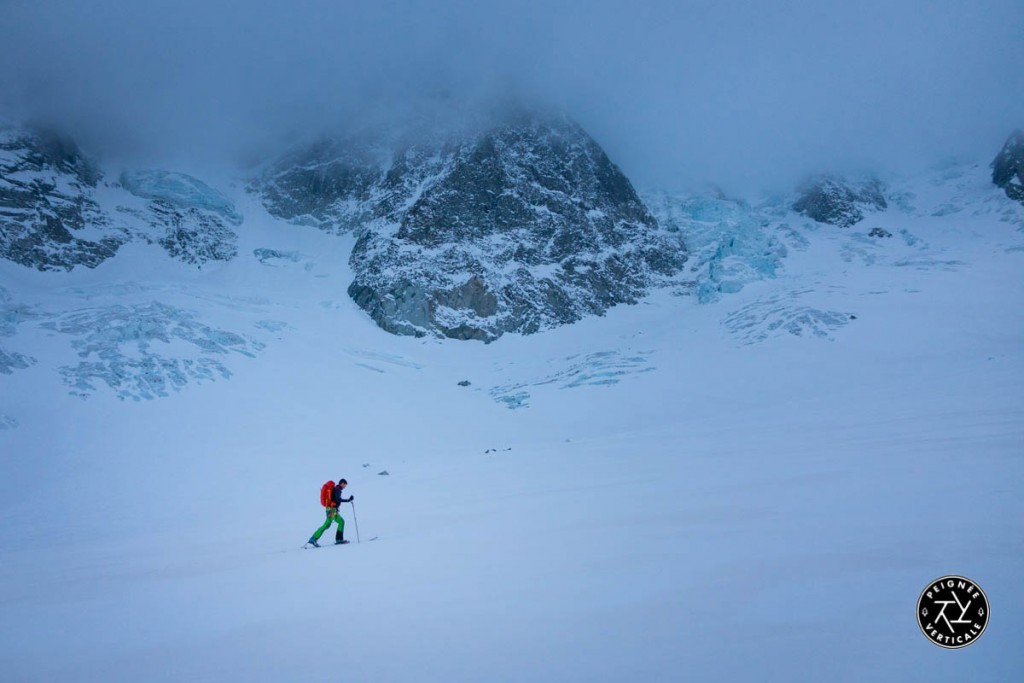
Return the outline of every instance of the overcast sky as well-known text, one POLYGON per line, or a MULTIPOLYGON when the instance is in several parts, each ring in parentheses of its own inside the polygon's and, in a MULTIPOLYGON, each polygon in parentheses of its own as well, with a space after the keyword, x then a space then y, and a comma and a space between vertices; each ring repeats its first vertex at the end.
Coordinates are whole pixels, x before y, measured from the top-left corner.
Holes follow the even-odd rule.
POLYGON ((9 116, 42 120, 65 128, 93 152, 145 164, 230 161, 264 152, 302 132, 390 116, 423 102, 480 102, 501 93, 563 106, 587 128, 638 185, 682 186, 706 180, 742 192, 791 181, 806 173, 854 168, 905 171, 955 155, 989 161, 1013 127, 1024 127, 1024 3, 1020 0, 871 0, 816 2, 795 0, 539 1, 434 0, 430 2, 262 0, 89 1, 0 0, 0 107, 9 116))

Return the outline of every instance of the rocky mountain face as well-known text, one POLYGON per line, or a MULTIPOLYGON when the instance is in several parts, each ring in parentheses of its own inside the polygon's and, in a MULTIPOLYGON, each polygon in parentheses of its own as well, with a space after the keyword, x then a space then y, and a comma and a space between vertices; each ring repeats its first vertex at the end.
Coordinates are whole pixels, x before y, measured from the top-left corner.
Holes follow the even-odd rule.
POLYGON ((200 181, 184 174, 161 171, 125 172, 118 183, 105 182, 103 175, 81 152, 74 143, 58 135, 27 128, 0 128, 0 257, 40 271, 69 270, 82 266, 92 269, 116 254, 119 248, 130 241, 160 244, 172 257, 197 266, 213 260, 228 261, 235 255, 237 237, 232 228, 242 222, 230 201, 200 181))
MULTIPOLYGON (((509 331, 529 333, 600 314, 616 304, 636 302, 652 288, 673 281, 688 257, 679 235, 661 229, 627 179, 583 128, 566 118, 518 114, 470 133, 367 136, 319 143, 282 158, 250 185, 273 216, 336 233, 353 233, 358 237, 350 259, 356 275, 347 292, 385 331, 490 341, 509 331)), ((0 137, 0 257, 40 271, 95 267, 132 241, 159 245, 173 258, 195 266, 236 258, 239 215, 231 201, 197 178, 167 171, 127 171, 110 181, 68 140, 26 128, 3 128, 0 137)))
POLYGON ((242 224, 242 217, 228 199, 201 181, 188 175, 158 170, 121 173, 120 185, 137 198, 148 200, 144 207, 131 208, 119 205, 117 211, 137 217, 149 228, 143 238, 156 241, 174 258, 198 266, 211 261, 230 261, 237 253, 237 236, 232 227, 242 224))
POLYGON ((992 163, 992 179, 994 184, 1002 188, 1009 198, 1024 203, 1024 131, 1018 131, 1011 134, 1001 150, 992 163))
POLYGON ((661 230, 626 178, 588 134, 570 119, 518 116, 470 135, 430 141, 400 141, 390 144, 360 140, 321 143, 279 161, 252 185, 270 212, 280 218, 333 231, 355 230, 358 238, 350 260, 356 275, 348 293, 383 329, 397 334, 432 335, 490 341, 509 331, 531 333, 605 312, 612 305, 637 302, 650 288, 667 282, 681 270, 687 255, 677 235, 661 230))
POLYGON ((109 217, 100 208, 95 198, 95 190, 102 176, 82 155, 74 143, 57 135, 23 129, 1 129, 0 134, 0 256, 20 264, 40 270, 70 270, 79 265, 94 267, 114 254, 129 237, 124 231, 112 226, 109 217))
POLYGON ((866 212, 884 211, 887 207, 882 182, 872 178, 854 181, 828 176, 824 176, 815 179, 800 188, 800 196, 792 205, 793 210, 817 221, 845 228, 854 225, 864 219, 866 212))
MULTIPOLYGON (((395 334, 492 341, 507 332, 531 333, 602 314, 616 304, 637 302, 653 288, 665 286, 708 302, 773 274, 788 248, 800 248, 799 240, 780 239, 790 232, 764 228, 797 212, 819 222, 847 228, 887 208, 886 194, 899 205, 901 199, 877 180, 822 176, 802 187, 795 199, 757 210, 722 196, 678 197, 655 193, 641 200, 626 177, 581 127, 566 117, 517 114, 467 132, 369 135, 317 142, 278 159, 247 185, 273 217, 357 238, 349 260, 355 274, 347 293, 381 328, 395 334)), ((0 127, 0 258, 41 271, 96 267, 130 241, 159 245, 170 257, 196 267, 238 258, 236 228, 244 221, 229 198, 195 177, 163 170, 129 170, 109 181, 71 141, 29 128, 0 127)), ((993 179, 1010 197, 1024 202, 1024 133, 1013 134, 993 163, 993 179)), ((8 353, 0 359, 0 373, 28 367, 32 358, 8 353)), ((292 253, 258 248, 253 253, 261 262, 293 258, 292 253)), ((23 310, 1 300, 3 317, 21 321, 23 310)), ((876 227, 866 239, 884 238, 892 234, 876 227)))
MULTIPOLYGON (((279 221, 260 215, 265 228, 249 232, 245 251, 238 249, 241 215, 227 196, 193 176, 162 170, 113 171, 106 177, 70 141, 24 128, 0 128, 0 260, 0 271, 10 274, 22 268, 61 272, 98 266, 132 242, 152 245, 141 266, 117 271, 137 275, 140 281, 86 278, 81 287, 53 274, 54 292, 41 297, 0 282, 0 378, 55 370, 71 394, 84 399, 108 389, 123 400, 153 400, 194 384, 230 378, 237 358, 252 358, 293 329, 281 306, 266 298, 225 294, 202 278, 185 277, 188 286, 147 278, 146 269, 161 251, 192 268, 227 261, 258 279, 265 268, 293 269, 297 283, 340 265, 288 245, 289 221, 347 237, 353 281, 324 280, 323 287, 344 289, 385 330, 399 334, 491 341, 507 331, 535 332, 602 313, 618 303, 636 302, 654 287, 710 304, 779 274, 789 254, 808 250, 814 232, 825 229, 846 265, 953 270, 963 265, 910 230, 917 223, 955 226, 960 216, 1012 223, 1024 231, 1024 206, 991 187, 983 192, 988 170, 976 164, 944 167, 917 181, 826 178, 752 206, 717 189, 694 195, 667 190, 647 191, 642 200, 600 147, 572 120, 534 117, 516 117, 466 133, 364 136, 315 144, 278 159, 247 187, 279 221), (814 221, 852 227, 836 234, 814 221)), ((853 312, 819 307, 812 286, 786 291, 754 292, 722 320, 730 336, 741 344, 755 344, 779 335, 827 337, 857 318, 853 312)), ((605 384, 619 376, 653 370, 646 352, 622 350, 566 357, 563 367, 494 384, 487 393, 512 409, 529 405, 531 386, 605 384)), ((993 174, 1010 196, 1020 185, 1020 135, 1015 136, 995 160, 993 174)), ((0 430, 18 428, 17 419, 0 413, 0 430)), ((378 356, 361 350, 343 352, 360 359, 378 356)))

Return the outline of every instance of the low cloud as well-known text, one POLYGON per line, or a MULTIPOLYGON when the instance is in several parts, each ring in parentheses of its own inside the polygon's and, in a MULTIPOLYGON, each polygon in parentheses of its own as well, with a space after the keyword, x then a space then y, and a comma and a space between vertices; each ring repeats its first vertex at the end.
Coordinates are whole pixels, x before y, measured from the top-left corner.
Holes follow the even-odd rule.
POLYGON ((803 174, 828 169, 908 170, 952 156, 990 158, 1011 128, 1024 126, 1024 5, 1017 0, 999 2, 876 0, 854 3, 711 1, 625 3, 549 1, 500 3, 455 2, 208 2, 155 0, 147 3, 7 1, 0 33, 0 111, 64 128, 94 153, 141 163, 233 164, 258 158, 309 134, 401 119, 426 111, 441 119, 494 99, 512 98, 564 107, 590 131, 638 185, 684 186, 708 180, 742 192, 795 181, 803 174))

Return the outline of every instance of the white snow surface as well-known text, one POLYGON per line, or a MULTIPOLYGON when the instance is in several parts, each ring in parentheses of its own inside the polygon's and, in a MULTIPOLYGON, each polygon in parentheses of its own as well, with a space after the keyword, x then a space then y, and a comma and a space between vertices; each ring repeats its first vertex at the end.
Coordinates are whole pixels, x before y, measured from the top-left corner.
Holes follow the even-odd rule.
MULTIPOLYGON (((133 244, 94 270, 47 274, 0 262, 0 345, 13 358, 33 358, 0 377, 0 674, 4 681, 295 681, 436 682, 525 681, 1012 681, 1024 672, 1024 562, 1024 209, 989 184, 985 166, 963 166, 899 184, 900 202, 849 229, 814 224, 771 204, 748 210, 776 217, 751 241, 730 246, 731 285, 701 305, 699 297, 661 289, 641 303, 534 336, 507 335, 492 344, 391 336, 377 328, 346 295, 352 238, 274 222, 250 196, 231 198, 245 219, 236 260, 195 270, 172 260, 158 247, 133 244), (946 574, 966 575, 987 591, 992 617, 985 635, 965 650, 945 651, 927 641, 914 620, 917 597, 929 581, 946 574), (350 545, 303 551, 301 546, 324 517, 317 499, 322 482, 345 476, 356 505, 343 508, 350 545), (868 237, 877 226, 893 237, 868 237)), ((718 220, 701 217, 697 282, 724 283, 705 267, 723 254, 711 233, 718 220)), ((722 230, 747 224, 730 209, 722 230)))

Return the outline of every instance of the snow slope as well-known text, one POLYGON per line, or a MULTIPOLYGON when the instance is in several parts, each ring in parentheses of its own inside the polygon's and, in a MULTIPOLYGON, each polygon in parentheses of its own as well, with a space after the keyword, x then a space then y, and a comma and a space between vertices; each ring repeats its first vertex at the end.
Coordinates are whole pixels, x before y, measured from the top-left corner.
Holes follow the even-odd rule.
MULTIPOLYGON (((1024 512, 1024 312, 1024 209, 990 185, 985 167, 966 165, 893 185, 902 200, 850 229, 814 224, 774 201, 748 210, 773 219, 749 237, 773 249, 767 270, 757 249, 712 247, 745 221, 701 222, 693 277, 716 290, 706 298, 663 289, 641 303, 534 336, 507 335, 490 345, 383 334, 348 296, 350 239, 274 222, 251 197, 230 197, 244 219, 235 260, 194 270, 168 258, 156 245, 132 244, 94 270, 46 274, 0 262, 0 351, 22 359, 0 378, 0 666, 3 680, 430 681, 1011 681, 1024 670, 1021 523, 1024 512), (967 575, 986 590, 993 611, 988 631, 963 651, 942 651, 922 637, 913 615, 918 594, 930 580, 951 573, 967 575), (323 519, 316 499, 322 481, 344 476, 355 496, 361 544, 304 551, 299 547, 323 519), (727 255, 729 278, 712 270, 727 255)), ((346 537, 357 539, 351 507, 346 537)))

